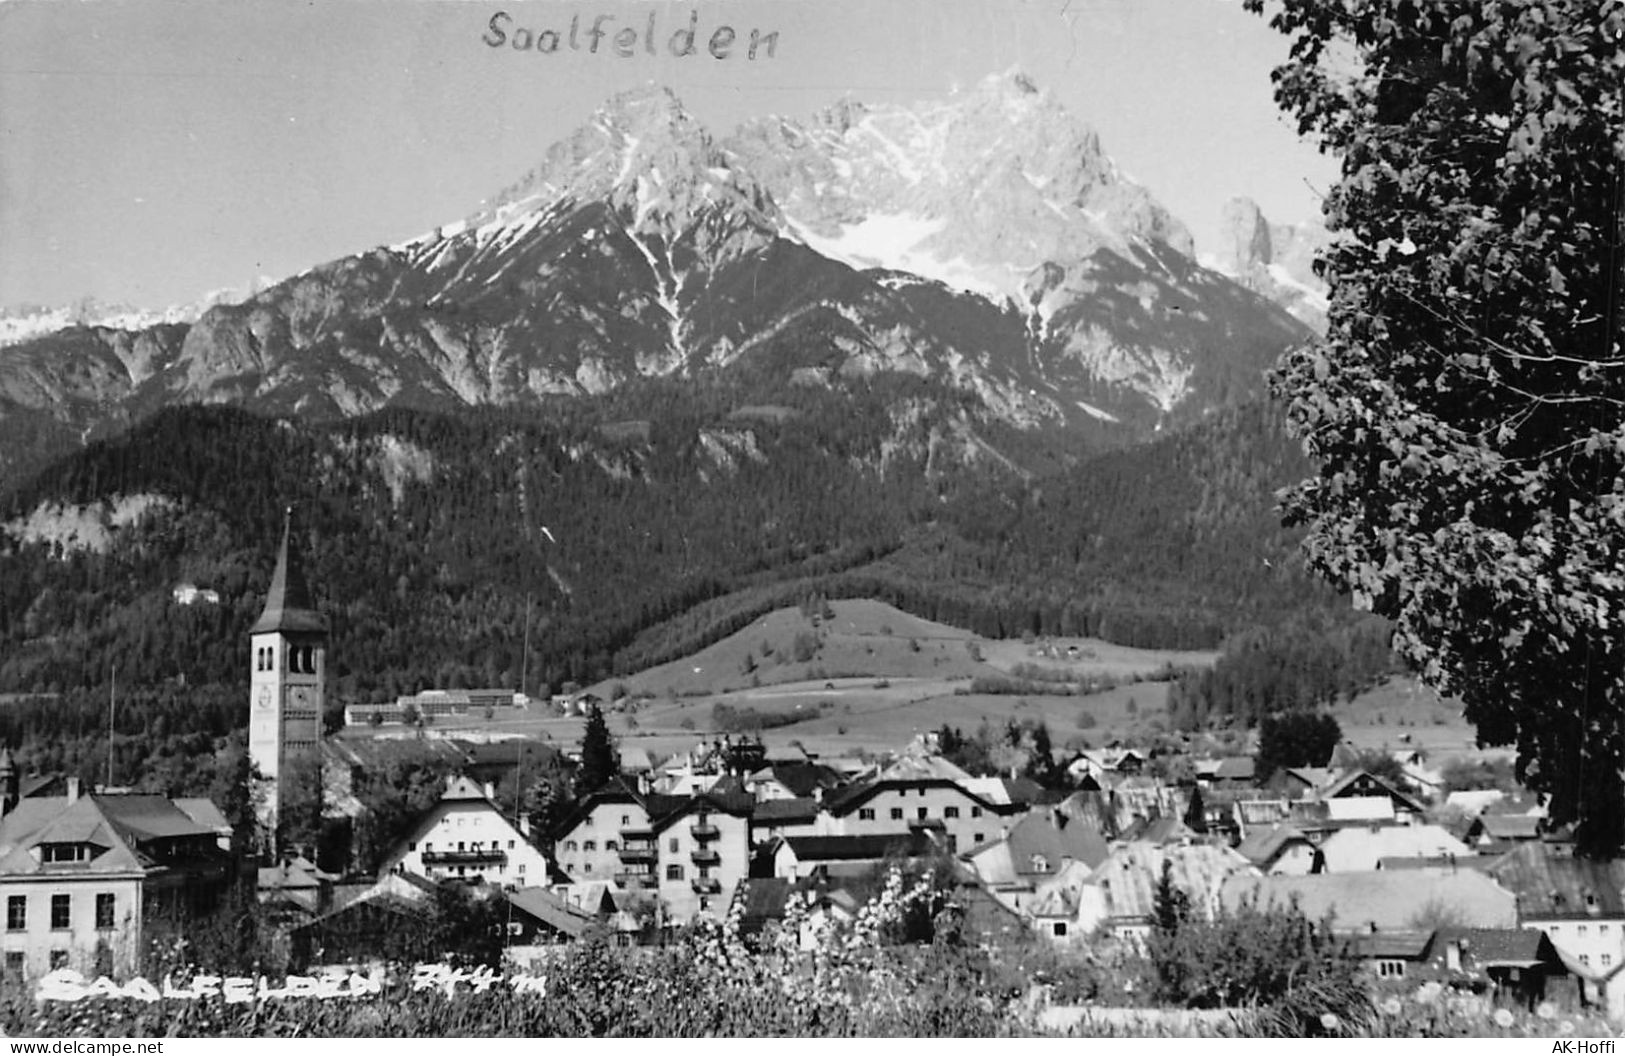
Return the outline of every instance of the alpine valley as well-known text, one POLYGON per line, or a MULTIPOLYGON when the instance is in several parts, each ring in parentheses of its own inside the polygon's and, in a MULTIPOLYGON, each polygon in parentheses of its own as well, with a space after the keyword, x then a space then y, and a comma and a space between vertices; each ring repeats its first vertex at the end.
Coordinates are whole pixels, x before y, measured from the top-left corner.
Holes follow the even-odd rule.
POLYGON ((1318 323, 1315 279, 1287 268, 1295 236, 1236 205, 1236 247, 1212 268, 1198 264, 1186 227, 1116 168, 1092 131, 1017 72, 940 101, 902 106, 846 102, 805 121, 762 117, 722 137, 701 126, 668 90, 651 87, 614 98, 520 179, 465 216, 404 243, 361 250, 185 320, 133 330, 81 324, 0 347, 0 691, 66 690, 98 684, 112 662, 132 682, 230 685, 241 679, 242 636, 261 602, 284 506, 293 501, 317 593, 333 618, 339 694, 362 697, 435 683, 518 684, 526 613, 538 612, 528 690, 567 678, 583 681, 676 656, 806 592, 872 596, 988 634, 1090 633, 1143 645, 1214 646, 1231 633, 1312 613, 1339 623, 1347 607, 1309 584, 1273 511, 1272 490, 1308 468, 1261 399, 1263 371, 1318 323), (178 583, 214 590, 219 605, 176 605, 178 583))

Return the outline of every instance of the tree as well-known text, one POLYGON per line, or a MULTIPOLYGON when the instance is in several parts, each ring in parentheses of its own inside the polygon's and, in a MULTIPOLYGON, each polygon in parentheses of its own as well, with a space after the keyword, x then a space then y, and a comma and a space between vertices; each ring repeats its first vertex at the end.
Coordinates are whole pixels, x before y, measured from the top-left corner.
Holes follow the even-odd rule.
POLYGON ((1309 527, 1304 546, 1310 567, 1395 625, 1395 646, 1437 690, 1460 697, 1483 745, 1516 745, 1518 778, 1548 796, 1552 822, 1572 823, 1582 852, 1608 855, 1625 841, 1625 472, 1625 344, 1621 323, 1625 234, 1625 125, 1619 81, 1625 64, 1625 4, 1618 0, 1497 0, 1467 6, 1446 0, 1281 0, 1271 24, 1292 39, 1289 61, 1274 72, 1277 102, 1341 161, 1341 181, 1326 196, 1326 220, 1336 239, 1319 264, 1332 296, 1327 338, 1288 355, 1271 381, 1319 474, 1282 494, 1286 520, 1309 527))
POLYGON ((1323 713, 1292 712, 1268 717, 1259 724, 1259 745, 1255 760, 1255 778, 1261 783, 1267 781, 1278 769, 1308 766, 1323 766, 1341 739, 1341 730, 1334 717, 1323 713))
POLYGON ((1191 796, 1183 817, 1183 822, 1186 827, 1198 834, 1207 834, 1208 828, 1205 801, 1202 793, 1201 786, 1193 786, 1191 796))
POLYGON ((620 773, 620 762, 607 723, 597 702, 593 700, 590 704, 582 742, 580 767, 576 774, 575 791, 578 798, 605 786, 620 773))

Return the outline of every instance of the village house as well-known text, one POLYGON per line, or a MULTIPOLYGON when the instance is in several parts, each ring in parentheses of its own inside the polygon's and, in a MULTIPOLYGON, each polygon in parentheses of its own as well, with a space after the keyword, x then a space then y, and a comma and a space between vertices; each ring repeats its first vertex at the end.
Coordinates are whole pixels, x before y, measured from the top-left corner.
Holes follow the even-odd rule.
POLYGON ((634 792, 618 779, 580 800, 556 827, 552 835, 554 859, 560 871, 573 882, 615 881, 623 887, 630 883, 651 886, 655 883, 654 864, 658 856, 652 842, 651 809, 662 814, 675 806, 678 797, 644 796, 634 792))
POLYGON ((1305 875, 1325 871, 1325 859, 1316 843, 1298 827, 1288 822, 1281 822, 1268 828, 1256 827, 1236 847, 1236 851, 1263 874, 1305 875))
POLYGON ((1522 843, 1490 864, 1486 872, 1515 896, 1520 925, 1544 930, 1558 950, 1578 967, 1596 974, 1605 973, 1625 963, 1625 859, 1602 861, 1575 857, 1569 846, 1537 841, 1522 843))
POLYGON ((967 790, 958 780, 945 776, 916 776, 896 766, 873 779, 849 785, 824 796, 820 818, 820 836, 892 835, 927 828, 940 833, 949 851, 961 851, 1001 837, 1007 820, 1021 815, 1027 809, 1023 805, 993 803, 967 790))
POLYGON ((1431 824, 1396 825, 1367 824, 1338 827, 1327 833, 1318 844, 1327 869, 1333 872, 1365 872, 1375 870, 1382 860, 1392 858, 1463 858, 1473 856, 1474 850, 1439 826, 1431 824))
POLYGON ((929 859, 945 853, 945 847, 924 830, 910 833, 890 833, 846 836, 830 835, 783 838, 771 848, 772 875, 779 878, 800 880, 815 875, 829 877, 850 877, 871 874, 890 863, 903 864, 929 859))
POLYGON ((1304 915, 1311 920, 1331 919, 1333 929, 1343 934, 1419 931, 1442 919, 1466 927, 1514 927, 1518 925, 1514 896, 1492 879, 1476 871, 1403 870, 1304 875, 1230 876, 1219 893, 1224 907, 1232 910, 1252 899, 1261 907, 1286 907, 1295 899, 1304 915))
POLYGON ((229 823, 207 799, 172 799, 151 795, 82 792, 78 778, 67 778, 65 795, 18 798, 19 781, 9 753, 0 749, 0 903, 5 909, 4 929, 0 931, 0 968, 6 981, 34 980, 59 967, 122 978, 134 973, 148 941, 162 935, 183 933, 189 921, 214 909, 235 875, 229 823))
POLYGON ((495 803, 489 785, 483 788, 465 776, 451 778, 439 801, 416 825, 409 836, 384 857, 381 872, 409 872, 435 881, 455 879, 466 882, 481 882, 502 887, 520 887, 544 882, 548 874, 548 858, 528 840, 528 825, 509 820, 495 803))
POLYGON ((711 792, 691 796, 650 823, 649 842, 655 849, 656 889, 670 920, 686 921, 700 914, 722 916, 736 887, 748 874, 751 860, 751 820, 754 803, 748 794, 711 792))
POLYGON ((1135 843, 1118 847, 1080 886, 1077 928, 1085 934, 1102 930, 1121 940, 1137 943, 1143 942, 1154 920, 1155 896, 1165 862, 1172 864, 1171 882, 1189 897, 1194 911, 1209 918, 1217 907, 1220 888, 1228 879, 1238 875, 1256 877, 1257 871, 1232 848, 1205 843, 1158 847, 1135 843))
POLYGON ((1040 886, 1074 863, 1083 863, 1086 873, 1098 867, 1110 854, 1110 845, 1097 830, 1058 811, 1032 812, 1018 821, 999 839, 976 846, 961 857, 988 891, 1011 909, 1026 913, 1040 886))

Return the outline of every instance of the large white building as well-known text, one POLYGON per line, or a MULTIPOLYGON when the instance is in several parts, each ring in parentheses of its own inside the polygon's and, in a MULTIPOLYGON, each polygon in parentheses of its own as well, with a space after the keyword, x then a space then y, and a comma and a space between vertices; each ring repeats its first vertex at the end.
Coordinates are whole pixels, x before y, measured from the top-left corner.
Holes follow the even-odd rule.
POLYGON ((36 981, 52 969, 64 967, 88 974, 125 978, 138 970, 145 943, 161 933, 184 933, 194 914, 210 911, 229 883, 234 866, 230 850, 230 825, 207 799, 170 799, 153 795, 82 792, 78 778, 69 778, 64 796, 18 797, 18 780, 8 752, 0 751, 0 948, 0 992, 36 981))
POLYGON ((318 759, 325 692, 325 655, 328 638, 328 620, 314 609, 296 550, 290 546, 291 510, 285 520, 279 554, 262 613, 250 631, 251 655, 249 746, 251 760, 265 780, 258 809, 261 833, 273 840, 287 789, 283 778, 291 763, 302 758, 318 759))
POLYGON ((512 888, 543 885, 549 880, 548 859, 511 820, 504 816, 485 790, 467 777, 452 778, 438 803, 421 819, 409 837, 386 857, 381 872, 405 871, 437 881, 446 880, 481 881, 493 885, 512 888))

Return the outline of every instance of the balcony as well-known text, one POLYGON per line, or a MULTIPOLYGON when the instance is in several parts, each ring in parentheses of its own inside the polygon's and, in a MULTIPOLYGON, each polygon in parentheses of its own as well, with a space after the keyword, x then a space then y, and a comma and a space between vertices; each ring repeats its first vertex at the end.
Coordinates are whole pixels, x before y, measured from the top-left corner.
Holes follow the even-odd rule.
POLYGON ((628 843, 621 846, 618 852, 621 861, 626 864, 641 863, 654 863, 657 858, 657 849, 652 843, 644 843, 632 844, 628 843))
POLYGON ((623 839, 650 839, 653 835, 653 829, 648 820, 633 822, 620 826, 619 833, 623 839))
POLYGON ((691 857, 696 866, 715 866, 720 864, 721 858, 719 852, 710 848, 701 848, 693 851, 691 857))
POLYGON ((505 865, 508 857, 504 851, 493 847, 486 849, 427 851, 422 852, 421 858, 425 867, 469 865, 481 866, 488 865, 505 865))
POLYGON ((694 839, 702 841, 717 839, 720 835, 720 831, 717 826, 706 820, 700 820, 691 826, 690 830, 694 839))
POLYGON ((614 874, 613 879, 618 886, 635 890, 654 886, 657 881, 654 873, 633 871, 624 871, 614 874))
POLYGON ((691 881, 692 890, 697 894, 718 894, 721 890, 721 881, 717 878, 696 878, 691 881))

